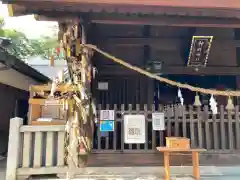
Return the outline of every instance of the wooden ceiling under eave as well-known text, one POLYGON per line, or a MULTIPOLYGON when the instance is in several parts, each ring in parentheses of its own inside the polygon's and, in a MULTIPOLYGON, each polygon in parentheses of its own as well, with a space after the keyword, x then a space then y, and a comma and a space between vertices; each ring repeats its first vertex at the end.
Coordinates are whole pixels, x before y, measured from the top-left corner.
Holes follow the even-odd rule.
MULTIPOLYGON (((45 20, 60 21, 64 18, 69 18, 83 15, 83 16, 88 18, 88 20, 99 23, 113 24, 117 22, 120 24, 133 24, 131 23, 140 24, 136 21, 140 18, 145 22, 140 22, 141 25, 150 20, 158 19, 162 17, 168 17, 169 25, 174 26, 190 26, 192 25, 198 27, 219 27, 240 28, 240 1, 238 0, 185 0, 186 1, 174 0, 169 1, 165 0, 137 0, 87 0, 51 0, 47 1, 43 0, 3 0, 4 3, 14 3, 10 9, 13 11, 12 15, 15 16, 30 14, 35 14, 40 15, 40 20, 45 20), (198 23, 193 23, 196 19, 197 18, 198 23), (177 23, 176 17, 179 18, 177 23), (184 18, 188 18, 187 22, 184 18), (173 18, 175 21, 171 22, 173 18), (207 22, 209 23, 202 23, 207 22)), ((168 24, 165 19, 159 23, 158 21, 148 25, 164 25, 168 24)))

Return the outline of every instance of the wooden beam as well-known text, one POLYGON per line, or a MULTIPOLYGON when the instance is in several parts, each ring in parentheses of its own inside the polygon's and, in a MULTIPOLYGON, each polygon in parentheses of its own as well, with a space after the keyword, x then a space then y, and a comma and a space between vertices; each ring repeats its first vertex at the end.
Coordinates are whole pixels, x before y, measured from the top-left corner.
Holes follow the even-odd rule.
MULTIPOLYGON (((137 25, 141 26, 145 25, 162 26, 188 27, 206 27, 229 28, 240 28, 240 19, 236 18, 223 18, 209 17, 205 17, 197 16, 199 17, 183 16, 166 16, 162 15, 148 16, 142 16, 130 15, 113 13, 81 13, 80 15, 86 18, 90 21, 94 23, 101 24, 108 24, 131 25, 137 25)), ((67 19, 77 17, 81 11, 77 12, 73 12, 66 14, 60 12, 56 12, 52 11, 51 12, 45 11, 39 11, 38 14, 43 14, 38 16, 38 20, 51 21, 66 21, 67 19)), ((32 13, 37 13, 33 11, 32 13)))
MULTIPOLYGON (((240 67, 221 67, 217 66, 211 67, 206 67, 198 68, 198 70, 195 69, 195 68, 183 66, 163 66, 161 72, 157 72, 154 74, 159 74, 159 75, 163 74, 182 75, 226 75, 230 75, 234 76, 236 75, 240 75, 240 67)), ((106 65, 98 69, 99 74, 102 75, 112 75, 135 74, 138 72, 135 72, 124 67, 120 66, 109 65, 109 66, 106 65)))
POLYGON ((123 38, 125 37, 117 38, 111 37, 109 38, 102 38, 102 43, 103 41, 104 45, 118 46, 140 46, 140 47, 144 45, 153 46, 159 46, 171 47, 171 49, 180 49, 178 48, 180 45, 180 39, 175 38, 123 38))
MULTIPOLYGON (((185 40, 182 38, 161 38, 163 37, 157 38, 158 37, 154 38, 153 37, 147 38, 135 38, 117 37, 103 37, 105 38, 101 38, 101 42, 106 46, 108 45, 115 46, 141 46, 145 45, 156 46, 156 47, 161 46, 172 47, 172 50, 174 47, 177 48, 179 47, 182 40, 185 40)), ((213 41, 214 44, 233 44, 237 47, 240 47, 240 40, 222 39, 218 39, 213 41)), ((213 34, 208 34, 211 35, 213 34)))
MULTIPOLYGON (((174 7, 203 8, 208 8, 215 9, 219 8, 224 9, 240 9, 240 1, 238 0, 200 0, 202 1, 196 0, 183 0, 185 1, 179 0, 173 0, 169 1, 163 0, 142 0, 138 1, 134 0, 88 0, 87 3, 90 4, 96 4, 100 3, 102 4, 123 5, 128 5, 132 6, 133 5, 137 5, 141 4, 143 6, 157 6, 174 7)), ((86 0, 51 0, 48 2, 60 3, 58 4, 72 3, 76 5, 78 4, 86 3, 86 0)), ((38 2, 43 2, 45 1, 37 0, 18 0, 18 2, 25 2, 25 3, 29 2, 33 2, 40 3, 38 2)), ((3 2, 12 2, 12 0, 3 0, 3 2)))
POLYGON ((234 18, 215 18, 203 17, 173 16, 131 16, 121 15, 115 16, 107 14, 103 15, 99 14, 101 15, 92 14, 89 18, 94 23, 102 24, 106 24, 135 25, 145 25, 162 26, 166 26, 187 27, 208 27, 229 28, 240 28, 240 19, 234 18))

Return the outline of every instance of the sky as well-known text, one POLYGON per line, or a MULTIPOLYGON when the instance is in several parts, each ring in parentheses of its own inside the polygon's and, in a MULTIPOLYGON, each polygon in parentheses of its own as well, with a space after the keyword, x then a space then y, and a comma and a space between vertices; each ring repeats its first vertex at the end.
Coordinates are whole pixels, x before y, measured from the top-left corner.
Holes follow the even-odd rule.
POLYGON ((58 26, 57 27, 57 22, 37 21, 34 19, 33 15, 22 16, 18 17, 10 17, 8 16, 8 12, 7 5, 2 4, 2 2, 0 2, 0 17, 3 17, 5 22, 5 24, 4 28, 12 28, 25 33, 28 38, 37 38, 43 35, 49 36, 56 35, 57 30, 56 30, 58 26))

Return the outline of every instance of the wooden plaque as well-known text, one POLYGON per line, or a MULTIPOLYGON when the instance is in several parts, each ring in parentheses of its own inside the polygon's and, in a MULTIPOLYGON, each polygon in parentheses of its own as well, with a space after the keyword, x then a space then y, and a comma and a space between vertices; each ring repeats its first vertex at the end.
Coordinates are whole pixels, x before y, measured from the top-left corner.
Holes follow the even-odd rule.
POLYGON ((188 66, 199 67, 205 67, 207 63, 207 61, 210 51, 212 41, 213 37, 214 36, 193 36, 188 61, 188 66))

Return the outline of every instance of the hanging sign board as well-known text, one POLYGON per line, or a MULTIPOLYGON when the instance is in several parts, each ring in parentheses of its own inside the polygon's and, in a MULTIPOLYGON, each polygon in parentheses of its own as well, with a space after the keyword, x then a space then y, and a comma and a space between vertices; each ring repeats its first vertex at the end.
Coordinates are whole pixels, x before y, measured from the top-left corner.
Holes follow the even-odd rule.
POLYGON ((101 110, 100 113, 100 120, 114 120, 114 110, 101 110))
POLYGON ((100 121, 100 130, 101 132, 105 132, 114 131, 114 121, 110 120, 108 121, 100 121))
POLYGON ((205 67, 207 63, 207 61, 210 51, 211 45, 213 38, 213 36, 193 36, 188 61, 188 66, 199 67, 205 67))
POLYGON ((125 115, 124 118, 124 143, 131 144, 138 143, 136 144, 145 143, 146 139, 145 130, 145 116, 143 115, 125 115))
POLYGON ((108 82, 98 82, 98 90, 108 90, 108 82))
POLYGON ((165 130, 165 124, 164 113, 162 112, 155 112, 153 113, 152 114, 152 124, 153 130, 158 131, 156 130, 160 131, 165 130))

